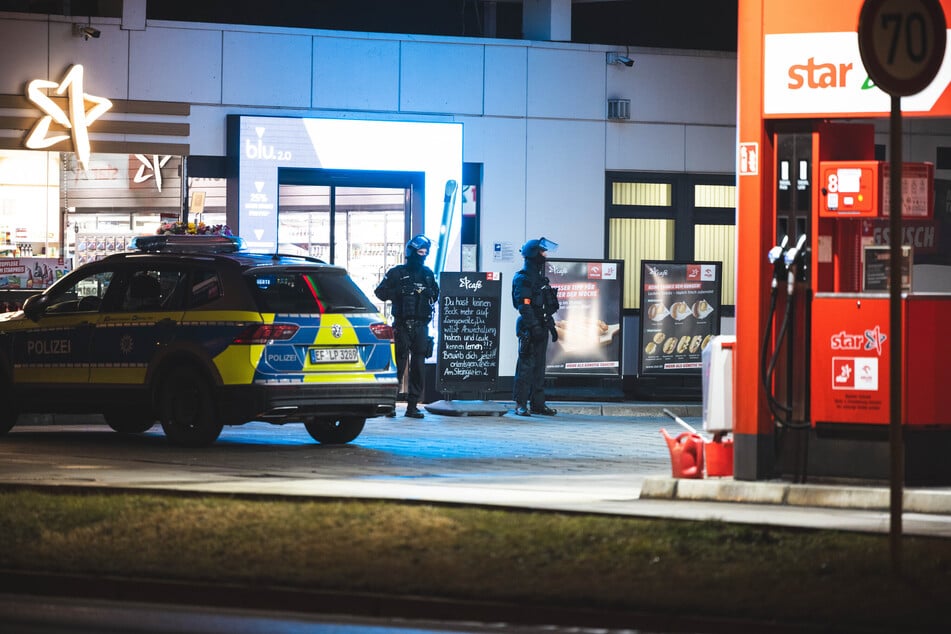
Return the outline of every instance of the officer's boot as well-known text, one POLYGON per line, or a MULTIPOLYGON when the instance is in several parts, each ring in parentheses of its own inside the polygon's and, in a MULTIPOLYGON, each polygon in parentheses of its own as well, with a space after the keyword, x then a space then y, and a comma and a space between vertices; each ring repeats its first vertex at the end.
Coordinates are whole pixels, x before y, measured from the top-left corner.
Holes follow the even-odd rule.
POLYGON ((419 419, 424 418, 424 414, 418 410, 417 405, 417 401, 414 399, 409 399, 407 402, 407 408, 404 416, 412 418, 419 419))

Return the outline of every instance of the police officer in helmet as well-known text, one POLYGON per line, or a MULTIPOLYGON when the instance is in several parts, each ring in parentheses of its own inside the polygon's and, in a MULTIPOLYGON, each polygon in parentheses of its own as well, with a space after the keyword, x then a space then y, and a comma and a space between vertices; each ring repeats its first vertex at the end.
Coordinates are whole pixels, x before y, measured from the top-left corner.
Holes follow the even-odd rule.
POLYGON ((548 340, 557 341, 557 332, 554 326, 553 316, 559 309, 557 295, 545 274, 546 256, 557 249, 557 244, 543 237, 527 241, 520 250, 525 264, 513 277, 512 296, 513 303, 519 314, 516 323, 516 334, 518 338, 518 355, 514 382, 513 395, 516 405, 515 413, 520 416, 529 416, 534 413, 553 417, 557 411, 547 406, 545 399, 544 386, 548 340))
POLYGON ((407 405, 405 416, 418 419, 425 417, 418 407, 418 402, 424 390, 425 359, 433 354, 434 339, 429 336, 428 327, 434 312, 434 305, 439 299, 439 290, 433 271, 423 264, 429 253, 431 242, 426 236, 421 234, 413 237, 405 246, 405 263, 391 267, 374 291, 379 299, 392 302, 392 308, 397 370, 401 387, 400 391, 405 395, 407 405))

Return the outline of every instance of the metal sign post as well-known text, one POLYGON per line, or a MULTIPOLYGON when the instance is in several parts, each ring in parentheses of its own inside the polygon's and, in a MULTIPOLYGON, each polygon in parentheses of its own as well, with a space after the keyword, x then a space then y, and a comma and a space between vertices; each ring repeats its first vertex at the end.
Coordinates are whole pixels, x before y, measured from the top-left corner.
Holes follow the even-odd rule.
POLYGON ((904 476, 902 426, 902 304, 901 261, 902 250, 901 215, 902 137, 901 97, 919 93, 931 83, 941 66, 946 46, 946 21, 939 0, 866 0, 860 12, 858 31, 859 47, 863 64, 876 85, 891 96, 890 131, 890 238, 890 271, 889 275, 891 356, 890 365, 890 547, 893 572, 901 572, 901 547, 903 495, 902 489, 904 476))

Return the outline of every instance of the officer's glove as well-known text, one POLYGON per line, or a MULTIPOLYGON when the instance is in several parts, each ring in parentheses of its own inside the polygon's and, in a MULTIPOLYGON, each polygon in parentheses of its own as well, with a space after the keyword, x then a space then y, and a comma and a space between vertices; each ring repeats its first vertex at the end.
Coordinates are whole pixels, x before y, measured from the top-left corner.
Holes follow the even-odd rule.
POLYGON ((553 343, 558 341, 558 334, 555 325, 554 321, 550 316, 547 320, 547 324, 548 330, 550 334, 552 343, 553 343))

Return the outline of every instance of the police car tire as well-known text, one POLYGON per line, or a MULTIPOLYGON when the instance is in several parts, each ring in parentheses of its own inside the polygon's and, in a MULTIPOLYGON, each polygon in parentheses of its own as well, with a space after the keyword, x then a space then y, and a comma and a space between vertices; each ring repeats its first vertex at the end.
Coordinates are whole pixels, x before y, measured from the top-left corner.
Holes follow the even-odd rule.
POLYGON ((165 434, 170 442, 176 445, 195 448, 208 446, 214 443, 222 431, 223 425, 217 421, 212 391, 207 381, 201 373, 188 366, 179 366, 167 373, 160 390, 161 422, 165 434))
POLYGON ((18 413, 14 405, 11 394, 12 390, 8 381, 5 380, 0 383, 0 399, 2 399, 4 404, 0 409, 0 435, 7 434, 15 425, 18 418, 18 413))
POLYGON ((364 428, 366 419, 355 417, 340 418, 338 420, 316 417, 305 423, 305 427, 313 439, 322 444, 345 444, 357 438, 364 428))
POLYGON ((5 412, 0 413, 0 435, 6 434, 8 432, 15 426, 18 417, 16 412, 9 412, 5 411, 5 412))
POLYGON ((156 422, 154 416, 132 413, 125 413, 113 411, 108 411, 103 413, 106 422, 110 428, 119 433, 134 434, 143 433, 149 430, 156 422))

